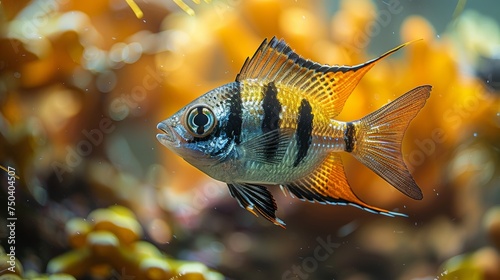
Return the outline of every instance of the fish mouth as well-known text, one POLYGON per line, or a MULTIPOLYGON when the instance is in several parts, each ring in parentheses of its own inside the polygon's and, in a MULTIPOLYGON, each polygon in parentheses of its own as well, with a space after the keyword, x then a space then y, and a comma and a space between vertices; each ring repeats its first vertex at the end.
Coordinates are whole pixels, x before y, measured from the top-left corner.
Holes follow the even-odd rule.
POLYGON ((167 144, 171 145, 176 143, 177 142, 177 138, 175 136, 174 132, 171 128, 171 127, 167 125, 163 122, 159 122, 156 128, 164 132, 163 134, 160 133, 156 135, 157 140, 161 143, 165 145, 167 144))

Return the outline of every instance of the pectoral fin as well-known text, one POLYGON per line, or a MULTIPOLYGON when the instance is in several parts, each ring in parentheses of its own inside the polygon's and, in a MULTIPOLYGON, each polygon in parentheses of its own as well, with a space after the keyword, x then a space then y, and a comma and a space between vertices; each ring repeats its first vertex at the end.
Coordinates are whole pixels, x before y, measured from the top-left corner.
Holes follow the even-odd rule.
POLYGON ((291 139, 293 132, 291 131, 279 129, 276 129, 257 136, 241 144, 241 146, 245 154, 245 158, 249 160, 264 163, 269 163, 273 164, 280 163, 283 158, 285 154, 291 139))
POLYGON ((265 187, 252 184, 230 183, 228 186, 232 197, 236 199, 241 207, 247 210, 257 216, 260 214, 268 220, 277 225, 285 229, 285 224, 283 221, 276 217, 275 213, 277 209, 276 203, 272 195, 265 187))

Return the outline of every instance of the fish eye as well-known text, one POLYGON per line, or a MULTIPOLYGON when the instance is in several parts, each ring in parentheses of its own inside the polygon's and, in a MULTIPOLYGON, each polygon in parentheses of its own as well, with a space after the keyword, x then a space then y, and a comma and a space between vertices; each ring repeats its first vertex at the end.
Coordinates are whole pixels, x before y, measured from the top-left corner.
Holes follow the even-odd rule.
POLYGON ((215 115, 211 109, 206 106, 201 105, 199 106, 193 107, 188 110, 186 114, 185 121, 186 126, 191 134, 195 137, 199 138, 204 137, 210 134, 214 129, 217 122, 215 115))

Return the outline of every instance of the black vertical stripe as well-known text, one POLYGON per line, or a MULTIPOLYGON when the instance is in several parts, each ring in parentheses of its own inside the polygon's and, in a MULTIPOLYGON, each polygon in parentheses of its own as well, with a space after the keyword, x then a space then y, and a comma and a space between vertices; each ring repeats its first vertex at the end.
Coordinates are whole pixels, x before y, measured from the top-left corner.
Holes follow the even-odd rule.
POLYGON ((354 144, 355 128, 354 124, 350 122, 346 123, 346 130, 344 131, 345 151, 348 152, 352 152, 354 148, 354 144))
POLYGON ((293 165, 295 167, 305 158, 310 147, 312 141, 312 137, 313 121, 314 116, 312 113, 312 108, 310 104, 307 100, 303 99, 299 108, 297 128, 296 135, 297 147, 298 149, 295 161, 293 165))
POLYGON ((280 115, 282 107, 280 102, 277 97, 278 91, 274 83, 275 82, 271 82, 263 87, 263 91, 264 97, 262 103, 264 113, 264 117, 261 125, 262 133, 266 135, 267 142, 265 145, 264 153, 264 157, 270 162, 276 159, 278 155, 278 151, 280 142, 279 131, 279 127, 280 115))
POLYGON ((263 133, 265 133, 278 129, 279 127, 280 114, 282 107, 277 97, 278 92, 274 82, 270 82, 268 85, 264 86, 264 96, 263 100, 262 105, 264 112, 264 118, 262 124, 262 129, 263 133))
POLYGON ((233 96, 228 100, 229 104, 229 113, 228 120, 225 127, 223 129, 227 137, 233 140, 236 144, 240 144, 241 140, 242 120, 242 104, 241 93, 240 88, 237 88, 233 96))
MULTIPOLYGON (((227 116, 222 117, 218 122, 212 133, 209 134, 204 137, 195 137, 187 142, 191 143, 201 143, 200 145, 206 146, 210 142, 214 143, 218 138, 227 139, 222 147, 210 148, 210 156, 217 157, 227 155, 233 143, 240 144, 241 142, 242 125, 243 121, 242 116, 242 104, 240 84, 237 81, 236 85, 227 85, 221 90, 225 91, 229 91, 229 97, 223 99, 221 102, 226 109, 227 107, 227 116)), ((215 99, 220 98, 218 95, 215 99)))

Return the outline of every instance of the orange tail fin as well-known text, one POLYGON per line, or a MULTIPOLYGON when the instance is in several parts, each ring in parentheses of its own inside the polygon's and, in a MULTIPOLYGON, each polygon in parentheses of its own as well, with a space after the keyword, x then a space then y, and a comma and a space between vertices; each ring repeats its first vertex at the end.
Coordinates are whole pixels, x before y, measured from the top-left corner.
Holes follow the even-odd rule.
POLYGON ((423 194, 406 167, 401 152, 401 146, 405 131, 411 121, 423 106, 430 95, 431 86, 425 85, 411 90, 395 100, 376 111, 355 122, 356 130, 356 142, 352 152, 356 158, 397 189, 411 198, 419 200, 423 198, 423 194))

